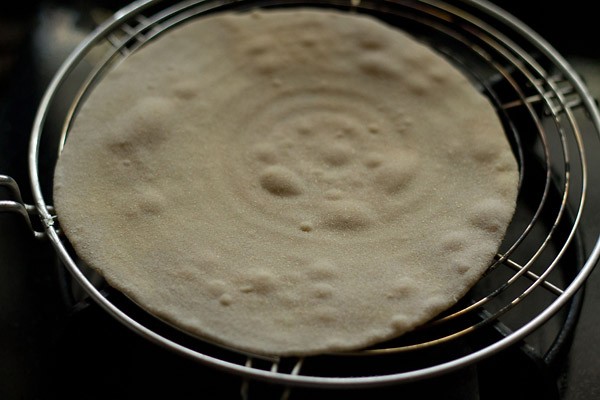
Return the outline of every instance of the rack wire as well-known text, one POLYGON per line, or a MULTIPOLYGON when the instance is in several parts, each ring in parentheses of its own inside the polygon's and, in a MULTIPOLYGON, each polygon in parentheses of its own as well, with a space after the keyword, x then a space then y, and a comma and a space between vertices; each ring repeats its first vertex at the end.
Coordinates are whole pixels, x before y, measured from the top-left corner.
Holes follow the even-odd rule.
MULTIPOLYGON (((96 29, 67 59, 50 85, 41 103, 32 132, 29 157, 31 182, 37 210, 45 230, 36 234, 48 237, 68 270, 89 295, 111 315, 142 336, 183 356, 244 377, 287 385, 318 387, 367 387, 428 378, 466 366, 504 349, 532 333, 561 309, 583 284, 595 265, 600 251, 597 227, 584 226, 585 216, 595 210, 586 202, 589 183, 600 179, 588 168, 588 158, 599 147, 600 117, 592 98, 579 78, 565 61, 540 37, 505 12, 486 2, 462 0, 448 1, 377 0, 354 2, 339 0, 282 1, 216 0, 179 2, 148 0, 132 3, 96 29), (258 7, 295 7, 300 6, 327 7, 371 15, 406 31, 444 55, 467 75, 492 101, 503 123, 520 165, 520 190, 516 215, 500 250, 485 276, 455 307, 419 329, 400 338, 360 351, 300 358, 267 357, 237 352, 186 335, 152 317, 116 291, 93 283, 58 227, 59 218, 50 206, 52 171, 77 111, 87 94, 109 69, 171 28, 191 19, 226 10, 246 10, 258 7), (59 116, 63 122, 61 130, 52 130, 47 122, 50 115, 59 116), (582 232, 584 228, 591 245, 588 251, 582 250, 582 232), (500 324, 511 329, 500 336, 490 334, 500 324), (40 153, 55 154, 49 162, 41 161, 40 153), (66 109, 58 104, 66 98, 72 100, 66 109)), ((5 178, 0 184, 12 188, 15 183, 5 178)), ((22 201, 17 197, 11 206, 19 208, 22 201)), ((249 390, 246 382, 242 387, 242 398, 249 390)))

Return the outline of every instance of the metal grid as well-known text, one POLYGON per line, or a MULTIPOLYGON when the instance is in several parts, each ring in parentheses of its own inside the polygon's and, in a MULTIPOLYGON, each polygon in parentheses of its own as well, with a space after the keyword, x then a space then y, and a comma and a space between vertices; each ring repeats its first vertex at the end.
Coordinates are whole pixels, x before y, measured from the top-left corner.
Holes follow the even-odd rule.
MULTIPOLYGON (((487 3, 468 1, 363 1, 358 4, 348 1, 241 1, 221 0, 172 2, 151 0, 134 3, 103 24, 72 53, 55 77, 42 101, 33 129, 29 158, 35 207, 23 205, 13 180, 3 179, 0 184, 12 189, 14 200, 0 203, 0 209, 18 208, 24 216, 37 209, 44 228, 35 235, 49 237, 69 271, 95 301, 121 322, 144 337, 189 358, 247 377, 289 385, 325 387, 361 387, 409 381, 433 376, 459 368, 495 353, 525 337, 556 313, 580 287, 593 268, 600 251, 597 245, 582 257, 580 266, 562 265, 565 254, 573 251, 584 212, 588 180, 598 180, 598 176, 588 177, 585 148, 597 146, 600 119, 592 100, 579 79, 557 53, 539 37, 508 15, 487 3), (283 358, 258 356, 225 349, 188 336, 155 319, 110 288, 94 286, 58 229, 56 216, 49 206, 52 166, 40 165, 40 151, 60 153, 72 120, 87 93, 106 71, 151 40, 177 24, 213 12, 276 6, 300 6, 333 7, 351 12, 368 13, 407 31, 444 54, 474 82, 493 102, 504 125, 520 164, 521 174, 517 213, 499 253, 485 276, 457 306, 420 329, 401 338, 361 351, 304 358, 283 358), (59 114, 65 123, 59 132, 51 132, 45 123, 51 113, 59 114), (490 339, 486 332, 501 325, 511 326, 508 334, 490 339), (55 102, 64 96, 73 100, 67 110, 56 109, 55 102)), ((248 383, 242 385, 242 397, 247 396, 248 383)), ((599 232, 586 232, 597 238, 599 232)))

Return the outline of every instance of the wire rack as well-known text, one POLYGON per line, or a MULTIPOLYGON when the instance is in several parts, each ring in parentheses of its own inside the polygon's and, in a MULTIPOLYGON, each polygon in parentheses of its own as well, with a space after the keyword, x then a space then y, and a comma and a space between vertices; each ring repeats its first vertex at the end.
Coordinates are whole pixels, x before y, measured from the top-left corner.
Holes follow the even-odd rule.
MULTIPOLYGON (((247 1, 217 0, 172 2, 151 0, 134 3, 123 9, 95 30, 69 57, 58 72, 42 100, 33 128, 29 155, 30 175, 36 206, 23 205, 15 181, 2 175, 0 183, 12 193, 12 199, 0 202, 0 210, 40 215, 41 226, 36 229, 35 218, 29 223, 37 236, 49 238, 66 267, 87 293, 111 315, 142 336, 183 356, 244 377, 288 385, 315 387, 365 387, 411 381, 431 377, 463 367, 489 356, 525 338, 557 313, 580 288, 596 263, 599 253, 598 228, 586 223, 587 215, 596 212, 587 200, 589 182, 598 183, 598 175, 591 175, 588 158, 600 155, 598 139, 600 120, 597 108, 582 82, 565 61, 543 40, 517 20, 489 3, 470 1, 322 1, 247 1), (302 358, 267 357, 238 352, 191 337, 165 324, 143 311, 121 294, 92 278, 60 231, 59 220, 50 205, 53 168, 78 108, 88 92, 108 70, 149 41, 182 22, 224 10, 246 10, 258 7, 295 7, 299 6, 326 7, 371 15, 408 32, 441 53, 466 74, 495 105, 519 163, 521 174, 517 211, 500 251, 484 277, 456 306, 421 328, 398 339, 359 351, 302 358), (50 118, 61 121, 61 129, 53 129, 48 122, 50 118), (584 239, 590 244, 586 252, 582 245, 584 239)), ((248 384, 242 384, 242 397, 247 397, 248 384)))

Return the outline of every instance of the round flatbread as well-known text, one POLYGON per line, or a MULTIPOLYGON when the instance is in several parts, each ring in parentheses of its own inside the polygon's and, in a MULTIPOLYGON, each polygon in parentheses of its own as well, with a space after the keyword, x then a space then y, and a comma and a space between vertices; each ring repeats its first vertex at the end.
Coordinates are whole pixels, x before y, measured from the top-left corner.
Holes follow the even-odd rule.
POLYGON ((107 74, 93 90, 76 117, 55 173, 55 204, 61 226, 80 257, 114 286, 151 313, 190 333, 235 348, 263 354, 300 355, 360 348, 403 334, 437 315, 464 295, 491 263, 514 211, 519 168, 493 107, 449 62, 406 35, 371 18, 331 11, 290 10, 209 16, 176 28, 140 49, 107 74))

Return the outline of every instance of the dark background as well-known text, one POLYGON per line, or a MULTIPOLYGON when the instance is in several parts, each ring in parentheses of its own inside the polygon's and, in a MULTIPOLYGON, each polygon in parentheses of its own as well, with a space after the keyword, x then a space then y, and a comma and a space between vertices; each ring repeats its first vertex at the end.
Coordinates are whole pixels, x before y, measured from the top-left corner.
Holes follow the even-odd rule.
MULTIPOLYGON (((190 364, 188 369, 166 371, 159 366, 169 364, 174 356, 148 343, 137 341, 134 336, 101 312, 93 310, 84 317, 94 319, 83 328, 74 325, 59 290, 60 267, 48 262, 53 254, 47 243, 34 241, 18 216, 0 213, 0 399, 107 398, 139 397, 152 394, 152 390, 162 381, 162 387, 172 386, 181 399, 192 395, 176 391, 178 382, 202 381, 204 396, 195 394, 194 398, 212 397, 219 389, 211 385, 215 374, 212 370, 190 364), (123 369, 113 363, 131 363, 131 368, 139 370, 135 377, 115 372, 123 369), (141 386, 137 375, 145 375, 148 385, 141 386), (134 361, 117 356, 135 354, 134 361)), ((126 2, 112 1, 22 1, 3 4, 0 14, 0 173, 10 175, 20 182, 26 201, 30 201, 27 172, 27 144, 34 115, 44 89, 60 64, 72 49, 96 25, 126 2)), ((600 51, 597 16, 591 9, 593 2, 523 1, 496 2, 535 29, 563 54, 586 80, 595 96, 600 98, 600 51)), ((570 357, 564 400, 600 399, 600 346, 595 345, 600 335, 600 274, 597 270, 589 280, 585 305, 570 357)), ((239 390, 239 380, 231 378, 232 394, 239 390)))

